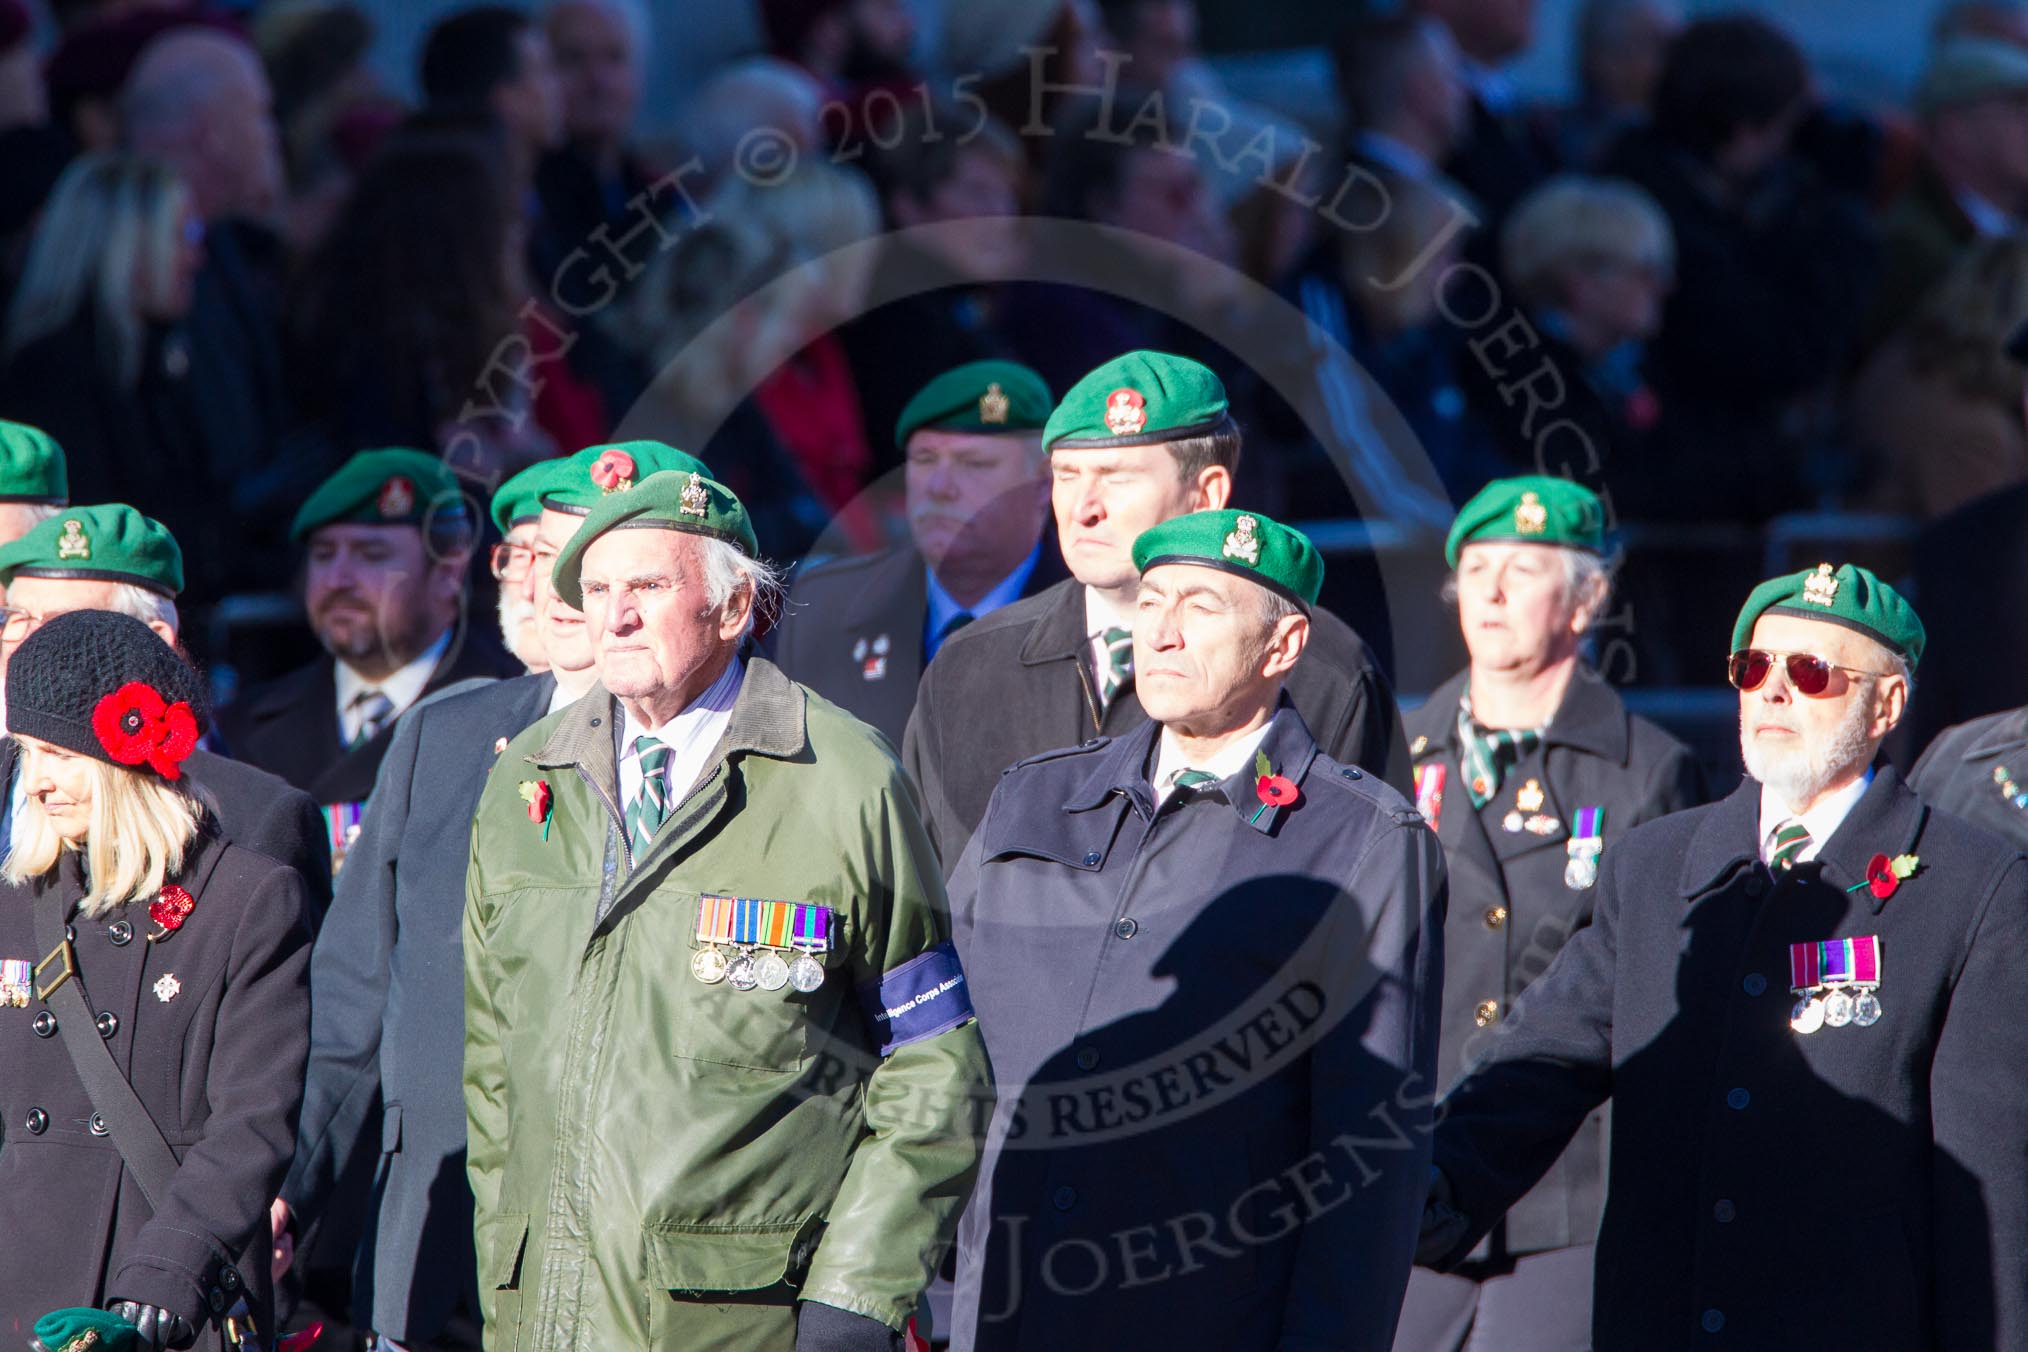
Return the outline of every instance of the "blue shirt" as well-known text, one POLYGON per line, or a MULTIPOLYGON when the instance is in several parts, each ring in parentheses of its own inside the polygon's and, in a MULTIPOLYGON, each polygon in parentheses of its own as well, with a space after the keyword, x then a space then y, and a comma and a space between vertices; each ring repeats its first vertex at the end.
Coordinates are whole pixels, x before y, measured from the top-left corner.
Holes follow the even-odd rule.
POLYGON ((1018 600, 1039 562, 1043 543, 1039 540, 1027 557, 1011 572, 971 606, 962 606, 942 586, 933 568, 926 568, 927 584, 927 609, 924 639, 924 664, 934 657, 949 623, 962 613, 976 619, 1018 600))

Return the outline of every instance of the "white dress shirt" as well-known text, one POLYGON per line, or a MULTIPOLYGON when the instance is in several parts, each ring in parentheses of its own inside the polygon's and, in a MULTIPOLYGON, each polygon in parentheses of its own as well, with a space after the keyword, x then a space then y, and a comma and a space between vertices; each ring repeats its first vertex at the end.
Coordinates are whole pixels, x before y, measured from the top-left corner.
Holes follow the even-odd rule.
POLYGON ((719 678, 686 708, 656 729, 647 728, 622 703, 623 723, 618 773, 619 805, 623 814, 641 790, 643 773, 636 739, 650 735, 672 750, 664 768, 665 801, 673 810, 689 793, 726 730, 743 679, 744 663, 735 655, 719 678))
POLYGON ((1132 607, 1116 612, 1110 605, 1100 600, 1098 593, 1092 587, 1084 587, 1088 649, 1092 665, 1090 669, 1094 677, 1094 693, 1100 693, 1109 667, 1104 631, 1110 626, 1132 631, 1133 623, 1132 607))
POLYGON ((1204 762, 1194 763, 1187 760, 1174 734, 1165 726, 1159 736, 1155 769, 1152 783, 1157 807, 1161 806, 1177 789, 1169 780, 1174 773, 1187 769, 1194 769, 1224 780, 1251 766, 1258 750, 1275 720, 1271 715, 1260 727, 1234 740, 1204 762))
POLYGON ((335 679, 337 712, 343 744, 350 746, 358 737, 366 715, 358 697, 377 691, 389 699, 393 707, 382 723, 384 727, 415 703, 422 695, 434 671, 448 649, 453 633, 447 628, 427 649, 383 680, 376 682, 367 680, 341 660, 336 662, 335 679))
POLYGON ((1795 863, 1809 862, 1817 858, 1825 844, 1864 794, 1873 777, 1870 767, 1865 774, 1819 803, 1799 818, 1765 786, 1762 787, 1759 818, 1760 838, 1760 857, 1763 863, 1771 862, 1774 848, 1774 836, 1778 829, 1792 820, 1799 820, 1810 833, 1809 842, 1796 857, 1795 863))

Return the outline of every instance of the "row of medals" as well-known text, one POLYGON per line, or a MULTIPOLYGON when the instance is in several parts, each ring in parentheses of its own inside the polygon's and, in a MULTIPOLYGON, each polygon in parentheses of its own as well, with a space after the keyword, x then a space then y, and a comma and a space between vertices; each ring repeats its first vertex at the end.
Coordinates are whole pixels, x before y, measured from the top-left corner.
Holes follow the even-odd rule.
POLYGON ((1878 1021, 1883 1012, 1880 1001, 1870 987, 1849 991, 1842 987, 1825 988, 1819 987, 1802 994, 1792 1009, 1790 1023, 1795 1032, 1806 1035, 1825 1027, 1843 1027, 1849 1024, 1867 1028, 1878 1021))
POLYGON ((825 968, 810 952, 799 952, 792 962, 776 950, 743 947, 730 959, 714 944, 696 952, 691 962, 692 975, 700 982, 709 985, 725 982, 742 992, 757 989, 776 991, 789 987, 806 994, 816 991, 825 980, 825 968))

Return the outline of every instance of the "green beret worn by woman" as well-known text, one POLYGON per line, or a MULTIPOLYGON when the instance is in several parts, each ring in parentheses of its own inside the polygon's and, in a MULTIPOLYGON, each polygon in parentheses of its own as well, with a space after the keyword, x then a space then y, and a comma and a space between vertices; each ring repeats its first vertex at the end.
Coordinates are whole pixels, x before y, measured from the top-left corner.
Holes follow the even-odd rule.
POLYGON ((39 1316, 65 1306, 109 1309, 135 1325, 138 1348, 233 1348, 242 1332, 272 1333, 269 1208, 290 1156, 308 1045, 307 937, 302 880, 291 868, 218 839, 209 810, 181 769, 202 730, 202 680, 143 622, 109 611, 83 611, 57 616, 20 643, 7 670, 7 730, 19 742, 18 801, 7 805, 7 857, 0 874, 0 1176, 13 1236, 0 1267, 0 1325, 24 1345, 39 1316))

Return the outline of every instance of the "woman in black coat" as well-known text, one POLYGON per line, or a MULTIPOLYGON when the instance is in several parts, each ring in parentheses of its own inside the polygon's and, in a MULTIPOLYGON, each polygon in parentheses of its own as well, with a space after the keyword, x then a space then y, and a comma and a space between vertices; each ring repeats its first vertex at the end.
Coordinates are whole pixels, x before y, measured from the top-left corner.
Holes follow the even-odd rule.
POLYGON ((269 1209, 291 1155, 309 1036, 304 883, 292 869, 223 841, 180 770, 200 731, 201 679, 137 619, 90 610, 56 617, 24 640, 9 661, 7 725, 21 745, 20 790, 0 885, 0 1182, 16 1238, 0 1268, 0 1344, 25 1345, 40 1314, 64 1306, 110 1307, 138 1325, 144 1348, 228 1348, 227 1320, 272 1334, 269 1209), (147 1131, 126 1130, 113 1095, 88 1092, 78 1066, 116 1067, 169 1149, 165 1176, 147 1189, 128 1160, 145 1159, 147 1131))

